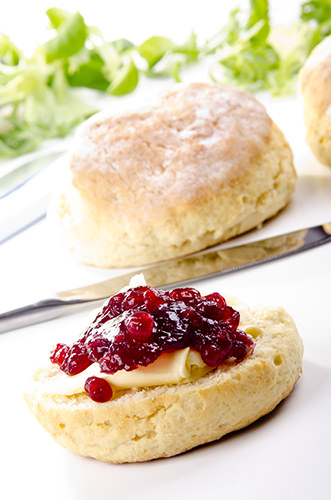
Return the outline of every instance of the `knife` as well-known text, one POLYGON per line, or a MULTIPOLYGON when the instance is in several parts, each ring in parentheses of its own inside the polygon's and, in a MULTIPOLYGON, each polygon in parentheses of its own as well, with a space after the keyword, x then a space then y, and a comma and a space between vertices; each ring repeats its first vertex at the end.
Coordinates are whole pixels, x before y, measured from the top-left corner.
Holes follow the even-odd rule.
POLYGON ((65 161, 61 159, 62 154, 59 152, 54 152, 18 167, 0 178, 0 213, 7 215, 0 219, 0 244, 1 244, 44 217, 46 213, 54 187, 60 174, 62 163, 65 161))
POLYGON ((102 301, 129 284, 131 278, 140 272, 143 273, 147 284, 152 287, 170 288, 176 286, 189 284, 196 281, 213 277, 292 255, 311 248, 327 243, 331 241, 331 222, 325 224, 291 232, 246 244, 218 250, 212 249, 185 257, 164 262, 137 270, 87 286, 58 292, 53 296, 25 306, 0 314, 0 333, 47 320, 74 311, 79 306, 102 301))
POLYGON ((4 175, 0 176, 0 199, 4 198, 21 187, 33 177, 40 172, 42 168, 53 162, 56 159, 63 154, 63 151, 56 152, 52 152, 34 159, 18 166, 17 166, 9 172, 4 175))

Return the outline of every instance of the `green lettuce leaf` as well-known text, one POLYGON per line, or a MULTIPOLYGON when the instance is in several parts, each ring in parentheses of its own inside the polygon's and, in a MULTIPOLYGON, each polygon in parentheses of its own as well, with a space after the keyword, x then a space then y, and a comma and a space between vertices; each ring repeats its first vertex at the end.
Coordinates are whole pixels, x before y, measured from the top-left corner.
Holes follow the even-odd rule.
POLYGON ((269 0, 247 0, 248 12, 245 17, 243 9, 236 8, 231 11, 228 20, 219 31, 199 46, 194 31, 182 45, 164 36, 151 36, 138 46, 124 38, 107 41, 97 27, 87 25, 80 12, 72 13, 56 7, 47 10, 51 38, 44 44, 38 47, 32 57, 27 59, 19 48, 5 34, 0 34, 0 156, 7 157, 19 155, 35 149, 45 139, 67 135, 77 124, 98 110, 80 97, 79 87, 116 96, 120 96, 134 91, 139 82, 141 73, 147 77, 170 78, 180 82, 182 69, 195 62, 208 62, 211 80, 224 81, 253 91, 268 91, 275 95, 289 94, 294 91, 298 73, 311 51, 323 38, 331 33, 331 0, 312 0, 303 2, 298 21, 290 28, 272 26, 269 15, 269 0))
POLYGON ((138 71, 136 67, 131 58, 129 58, 127 62, 122 65, 118 71, 115 77, 112 81, 107 90, 108 93, 116 96, 120 96, 131 92, 135 89, 138 83, 139 75, 138 71))
POLYGON ((87 36, 87 29, 83 18, 79 12, 71 15, 62 20, 57 26, 57 32, 54 38, 51 39, 44 44, 43 48, 46 54, 48 63, 56 59, 67 58, 79 52, 84 46, 87 36))

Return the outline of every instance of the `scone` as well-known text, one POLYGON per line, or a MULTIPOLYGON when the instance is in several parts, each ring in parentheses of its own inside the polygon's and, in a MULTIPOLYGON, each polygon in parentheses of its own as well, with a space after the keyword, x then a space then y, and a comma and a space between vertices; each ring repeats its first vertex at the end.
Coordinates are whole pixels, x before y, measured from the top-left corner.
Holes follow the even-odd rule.
POLYGON ((307 141, 313 153, 319 161, 326 165, 331 166, 331 35, 318 44, 314 49, 304 65, 300 73, 300 86, 303 99, 305 124, 307 129, 307 141))
POLYGON ((103 267, 143 265, 195 252, 249 230, 275 214, 287 204, 295 187, 296 177, 290 148, 283 135, 257 100, 245 91, 220 84, 194 83, 175 86, 151 105, 125 113, 113 115, 98 114, 88 120, 79 130, 70 156, 68 181, 53 201, 49 212, 55 226, 60 227, 64 239, 75 258, 81 263, 103 267))
POLYGON ((214 293, 202 297, 196 289, 188 288, 165 292, 141 286, 115 296, 107 302, 92 323, 72 346, 58 343, 51 356, 53 365, 39 370, 25 396, 28 405, 38 420, 57 442, 77 454, 115 463, 144 461, 178 454, 194 447, 220 438, 230 432, 243 428, 274 409, 279 402, 288 396, 301 373, 303 350, 302 341, 290 316, 282 308, 266 309, 251 309, 233 299, 229 299, 230 307, 221 295, 214 293))

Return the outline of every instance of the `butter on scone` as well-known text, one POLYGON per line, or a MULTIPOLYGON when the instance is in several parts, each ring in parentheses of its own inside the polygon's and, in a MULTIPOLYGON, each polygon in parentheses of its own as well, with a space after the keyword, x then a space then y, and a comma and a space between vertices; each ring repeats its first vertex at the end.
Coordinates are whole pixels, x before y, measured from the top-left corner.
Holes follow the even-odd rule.
POLYGON ((291 150, 282 133, 269 117, 264 107, 250 94, 237 88, 214 83, 193 83, 175 86, 151 105, 120 114, 98 114, 88 120, 79 128, 70 156, 67 183, 54 198, 49 211, 54 228, 58 227, 73 256, 81 263, 104 267, 141 265, 189 254, 230 238, 257 226, 265 220, 273 216, 287 204, 295 187, 296 177, 291 150))
POLYGON ((313 153, 319 161, 326 165, 331 166, 331 35, 316 46, 305 63, 300 73, 300 86, 304 107, 304 116, 307 133, 307 141, 313 153))
POLYGON ((106 302, 93 321, 73 345, 58 344, 51 354, 52 365, 37 371, 25 397, 29 407, 39 421, 58 443, 77 454, 115 463, 144 461, 178 454, 194 447, 220 438, 226 434, 246 426, 272 410, 283 399, 288 396, 301 373, 302 367, 303 345, 292 318, 282 309, 250 309, 234 299, 228 299, 232 306, 217 292, 202 297, 196 289, 182 288, 166 292, 145 286, 139 286, 117 294, 106 302))

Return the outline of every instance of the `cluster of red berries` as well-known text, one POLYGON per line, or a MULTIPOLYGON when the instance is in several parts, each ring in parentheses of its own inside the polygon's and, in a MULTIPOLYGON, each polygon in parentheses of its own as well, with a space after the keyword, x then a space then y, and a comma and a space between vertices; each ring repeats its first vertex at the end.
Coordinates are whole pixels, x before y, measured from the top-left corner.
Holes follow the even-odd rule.
MULTIPOLYGON (((79 340, 70 347, 64 344, 57 344, 50 357, 51 361, 56 364, 68 375, 75 375, 83 371, 94 362, 99 363, 102 373, 113 374, 122 369, 129 371, 141 366, 147 366, 158 358, 162 352, 190 347, 200 353, 202 359, 208 366, 217 367, 230 358, 238 362, 252 352, 254 347, 253 340, 238 328, 240 318, 239 313, 226 304, 225 299, 216 292, 203 297, 195 288, 178 288, 171 291, 163 291, 144 286, 139 286, 111 297, 79 340)), ((90 377, 85 384, 85 391, 94 400, 99 402, 109 400, 112 396, 111 388, 106 380, 96 377, 90 377)))

